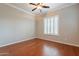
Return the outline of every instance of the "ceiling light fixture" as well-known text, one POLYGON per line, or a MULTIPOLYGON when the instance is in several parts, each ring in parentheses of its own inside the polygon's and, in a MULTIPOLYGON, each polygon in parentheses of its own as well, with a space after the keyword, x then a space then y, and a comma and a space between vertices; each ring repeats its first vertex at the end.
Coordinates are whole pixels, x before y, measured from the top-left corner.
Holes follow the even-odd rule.
POLYGON ((37 9, 39 9, 41 13, 41 9, 44 8, 50 8, 50 7, 43 3, 28 3, 31 5, 35 6, 35 8, 31 10, 33 11, 37 9))

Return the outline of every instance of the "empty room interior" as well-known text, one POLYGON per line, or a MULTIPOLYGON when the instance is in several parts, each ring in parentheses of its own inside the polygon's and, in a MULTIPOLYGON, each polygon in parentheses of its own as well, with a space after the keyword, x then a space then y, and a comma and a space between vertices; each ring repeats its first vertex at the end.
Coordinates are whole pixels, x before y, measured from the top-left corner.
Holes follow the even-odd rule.
POLYGON ((0 3, 0 56, 79 56, 79 22, 78 24, 79 20, 79 4, 77 3, 0 3))

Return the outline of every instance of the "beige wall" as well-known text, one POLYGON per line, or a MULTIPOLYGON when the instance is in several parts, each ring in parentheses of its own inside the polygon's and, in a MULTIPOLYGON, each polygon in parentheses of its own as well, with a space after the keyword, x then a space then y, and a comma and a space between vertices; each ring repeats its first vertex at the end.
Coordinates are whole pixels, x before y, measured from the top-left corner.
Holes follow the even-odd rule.
POLYGON ((27 40, 32 38, 35 37, 35 17, 33 15, 27 14, 14 8, 8 6, 4 4, 0 4, 0 47, 3 46, 4 46, 8 44, 14 43, 20 41, 27 40))
POLYGON ((37 24, 37 29, 36 27, 37 31, 37 36, 40 38, 52 41, 60 42, 61 43, 68 44, 72 45, 79 46, 79 5, 77 5, 79 4, 68 7, 58 10, 54 11, 50 10, 52 11, 49 11, 47 15, 42 15, 36 16, 37 24), (43 21, 45 17, 50 16, 57 15, 55 14, 59 15, 59 35, 57 36, 52 35, 54 36, 52 36, 44 35, 43 32, 44 28, 43 27, 43 21))

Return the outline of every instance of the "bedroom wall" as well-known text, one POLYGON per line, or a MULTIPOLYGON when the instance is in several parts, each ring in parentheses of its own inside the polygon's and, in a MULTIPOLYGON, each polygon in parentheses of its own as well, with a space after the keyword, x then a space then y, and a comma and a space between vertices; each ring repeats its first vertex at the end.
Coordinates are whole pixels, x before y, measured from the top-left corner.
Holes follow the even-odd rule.
POLYGON ((37 22, 37 28, 36 26, 37 30, 37 34, 38 38, 39 38, 52 41, 58 42, 71 45, 78 46, 79 46, 79 4, 75 5, 61 9, 54 11, 53 10, 49 11, 47 15, 42 15, 36 16, 37 22), (44 26, 43 21, 45 17, 53 16, 54 15, 59 15, 59 35, 55 36, 56 35, 44 35, 43 29, 44 30, 43 26, 43 24, 44 26))
POLYGON ((34 15, 33 15, 26 13, 23 12, 11 7, 4 4, 0 4, 0 47, 10 44, 21 41, 26 40, 33 39, 35 36, 35 19, 34 15))

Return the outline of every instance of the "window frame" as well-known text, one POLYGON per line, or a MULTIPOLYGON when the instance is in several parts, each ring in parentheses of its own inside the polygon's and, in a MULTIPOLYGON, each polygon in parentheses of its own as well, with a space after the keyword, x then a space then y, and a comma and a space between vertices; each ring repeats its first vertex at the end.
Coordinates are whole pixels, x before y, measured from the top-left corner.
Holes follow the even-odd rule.
MULTIPOLYGON (((44 23, 44 27, 43 27, 44 29, 43 30, 44 35, 50 35, 51 37, 52 35, 56 35, 56 36, 59 35, 59 15, 54 15, 54 16, 46 17, 44 18, 44 22, 43 23, 44 23), (47 21, 47 20, 45 20, 45 19, 50 19, 49 21, 51 21, 51 19, 55 19, 53 20, 53 31, 54 33, 45 33, 46 32, 46 30, 45 30, 46 28, 45 27, 47 27, 47 31, 48 31, 48 27, 46 26, 45 21, 47 21), (55 32, 55 29, 56 29, 56 32, 55 32), (55 22, 56 24, 54 24, 55 22), (57 27, 55 28, 55 26, 57 27), (55 20, 57 20, 55 21, 55 20), (57 18, 58 18, 58 19, 57 18), (56 33, 57 32, 57 33, 56 33)), ((52 28, 51 25, 49 26, 50 27, 50 31, 49 32, 52 32, 51 29, 52 28)), ((49 23, 52 24, 52 23, 49 23)), ((47 24, 48 25, 48 24, 47 24)))

